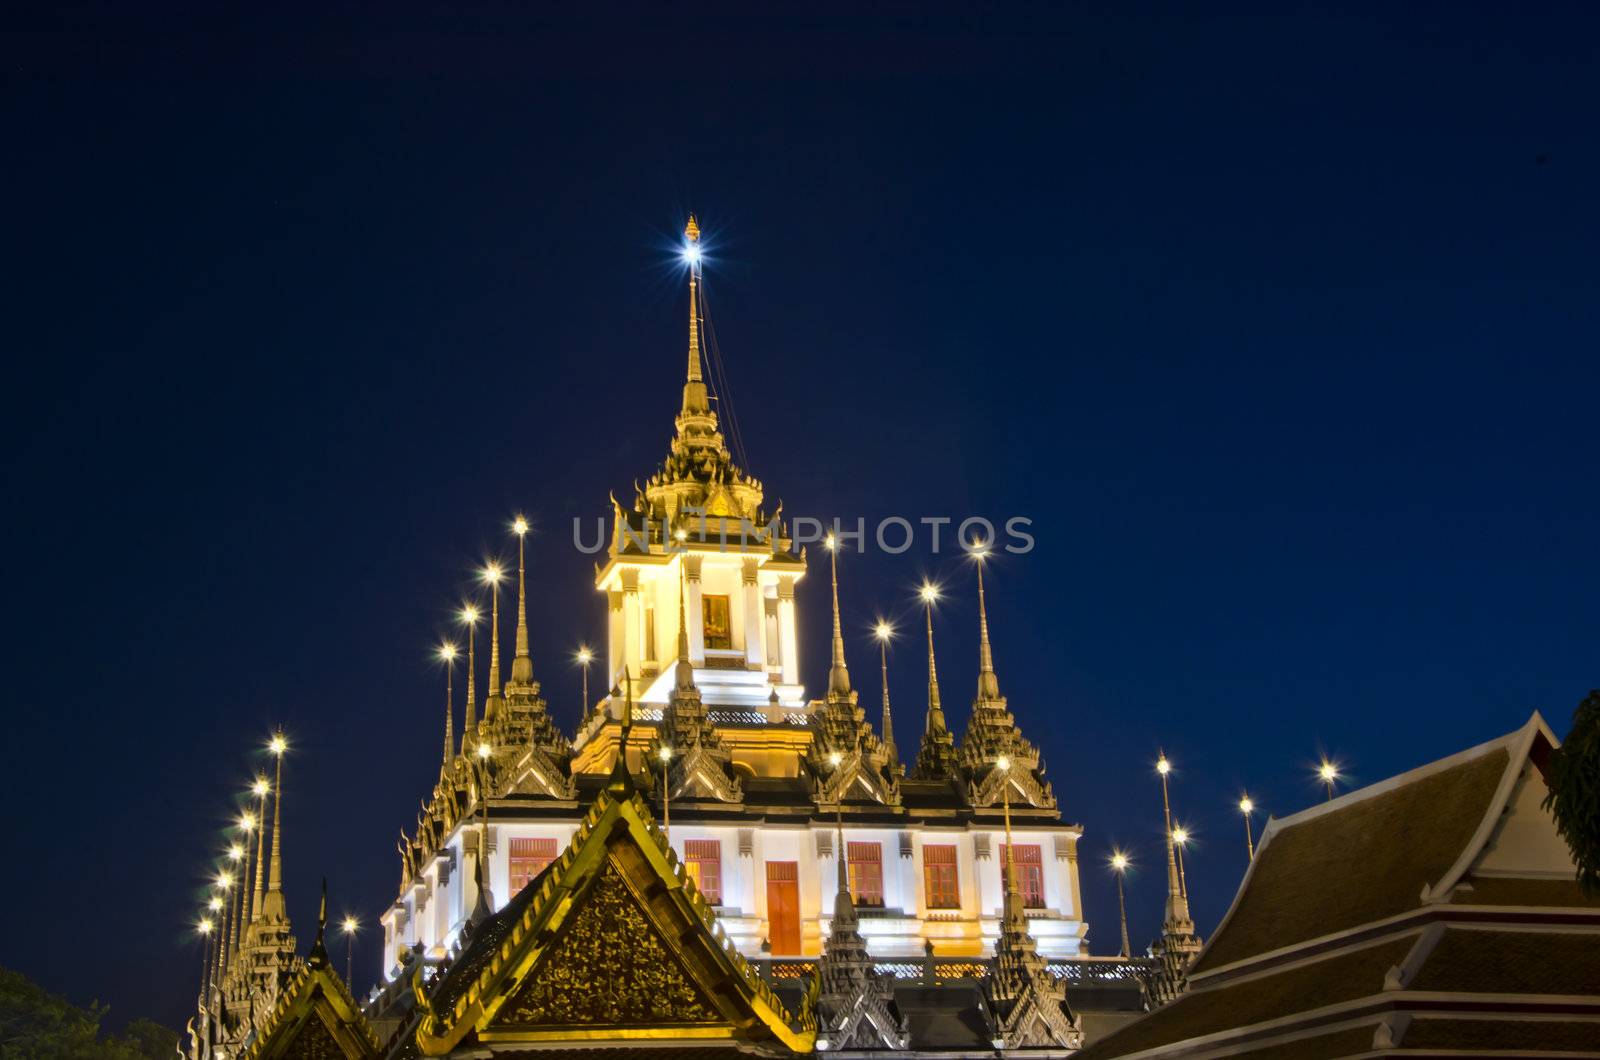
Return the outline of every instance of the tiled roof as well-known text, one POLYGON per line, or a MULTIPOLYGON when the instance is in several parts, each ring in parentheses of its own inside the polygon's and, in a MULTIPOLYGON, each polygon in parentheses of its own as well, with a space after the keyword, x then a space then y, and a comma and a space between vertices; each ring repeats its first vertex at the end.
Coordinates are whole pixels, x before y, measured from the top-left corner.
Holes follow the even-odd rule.
POLYGON ((1548 879, 1481 877, 1474 876, 1470 881, 1471 886, 1458 889, 1450 898, 1453 905, 1564 907, 1600 909, 1600 897, 1586 897, 1575 879, 1548 879))
MULTIPOLYGON (((1600 933, 1512 931, 1452 928, 1446 931, 1408 987, 1413 991, 1506 994, 1600 995, 1600 933)), ((1594 1041, 1600 1047, 1600 1025, 1594 1025, 1594 1041)))
POLYGON ((493 957, 500 944, 510 932, 533 896, 537 894, 545 875, 550 870, 548 865, 498 912, 486 918, 473 928, 462 950, 445 970, 441 979, 430 991, 430 1002, 437 1011, 448 1011, 478 976, 493 957))
POLYGON ((1359 1026, 1235 1054, 1230 1060, 1331 1060, 1371 1051, 1376 1029, 1376 1021, 1359 1026))
POLYGON ((1297 943, 1419 908, 1423 889, 1448 873, 1478 829, 1509 764, 1509 751, 1501 745, 1442 770, 1421 772, 1417 778, 1307 815, 1303 820, 1279 822, 1259 851, 1234 909, 1194 967, 1195 975, 1297 943))
POLYGON ((1593 1022, 1526 1020, 1511 1021, 1494 1017, 1483 1019, 1417 1019, 1406 1029, 1399 1043, 1404 1049, 1469 1049, 1473 1051, 1505 1050, 1497 1055, 1521 1055, 1520 1051, 1529 1050, 1570 1052, 1582 1056, 1592 1056, 1600 1051, 1600 1026, 1593 1022))
POLYGON ((1304 1011, 1381 993, 1386 972, 1404 959, 1418 936, 1414 933, 1280 972, 1214 987, 1195 989, 1080 1053, 1081 1060, 1100 1060, 1278 1018, 1304 1011))

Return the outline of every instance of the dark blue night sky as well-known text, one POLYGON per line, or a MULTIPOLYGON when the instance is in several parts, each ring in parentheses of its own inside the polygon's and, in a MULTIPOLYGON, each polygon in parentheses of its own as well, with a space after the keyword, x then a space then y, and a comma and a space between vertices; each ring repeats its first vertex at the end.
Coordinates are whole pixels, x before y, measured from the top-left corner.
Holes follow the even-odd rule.
MULTIPOLYGON (((1198 833, 1188 872, 1201 931, 1211 933, 1245 867, 1238 792, 1283 815, 1320 798, 1310 770, 1324 750, 1366 783, 1505 732, 1540 709, 1559 733, 1600 672, 1596 393, 1600 391, 1600 157, 1594 12, 1546 6, 1268 6, 1238 15, 1089 4, 931 15, 714 18, 710 8, 588 23, 491 8, 357 9, 244 23, 206 6, 133 16, 114 4, 7 17, 0 85, 5 249, 6 848, 0 960, 73 997, 182 1026, 200 969, 188 932, 227 820, 274 724, 289 731, 285 854, 292 916, 309 941, 321 875, 335 905, 373 921, 397 887, 395 840, 437 774, 443 681, 429 653, 486 553, 512 554, 505 523, 520 509, 535 517, 530 606, 536 674, 564 725, 579 713, 575 645, 604 633, 590 561, 570 546, 571 519, 599 517, 665 454, 681 382, 685 299, 671 248, 689 209, 707 226, 707 295, 751 467, 791 516, 1029 516, 1038 548, 992 565, 991 614, 1001 686, 1046 761, 1067 821, 1079 822, 1092 947, 1114 952, 1116 903, 1103 858, 1119 842, 1144 866, 1129 894, 1136 941, 1160 922, 1158 744, 1174 758, 1176 810, 1198 833)), ((844 557, 840 574, 856 684, 875 703, 874 614, 914 616, 913 587, 927 573, 952 592, 938 616, 941 682, 958 731, 976 678, 976 614, 969 564, 918 550, 844 557)), ((920 737, 924 661, 911 635, 900 640, 891 675, 901 745, 920 737)), ((826 681, 826 578, 804 584, 806 683, 826 681)), ((361 943, 358 982, 377 969, 377 929, 361 943)))

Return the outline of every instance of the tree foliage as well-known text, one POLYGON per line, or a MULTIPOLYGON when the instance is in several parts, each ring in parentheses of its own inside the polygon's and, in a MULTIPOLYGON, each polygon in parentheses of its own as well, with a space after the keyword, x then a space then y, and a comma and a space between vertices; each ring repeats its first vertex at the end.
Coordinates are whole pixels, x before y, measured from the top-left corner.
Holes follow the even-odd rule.
POLYGON ((0 1056, 10 1060, 169 1060, 174 1054, 178 1036, 172 1031, 147 1019, 134 1020, 120 1037, 100 1037, 100 1024, 108 1008, 94 1001, 82 1007, 49 992, 17 971, 0 968, 0 1056))
POLYGON ((1578 868, 1577 878, 1586 895, 1600 895, 1600 690, 1592 690, 1576 709, 1572 728, 1561 748, 1553 753, 1548 771, 1549 793, 1542 805, 1553 813, 1559 832, 1573 852, 1578 868))

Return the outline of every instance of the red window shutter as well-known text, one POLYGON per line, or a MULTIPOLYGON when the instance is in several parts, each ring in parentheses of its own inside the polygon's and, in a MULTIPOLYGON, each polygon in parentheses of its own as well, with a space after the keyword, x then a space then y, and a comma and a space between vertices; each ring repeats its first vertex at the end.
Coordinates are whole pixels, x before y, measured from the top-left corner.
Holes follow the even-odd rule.
POLYGON ((925 878, 927 907, 931 909, 956 909, 960 906, 958 885, 957 850, 956 845, 924 845, 922 849, 925 878))
POLYGON ((712 904, 721 904, 720 884, 720 865, 721 841, 714 839, 692 839, 685 842, 685 859, 686 867, 704 898, 712 904))
POLYGON ((883 905, 882 847, 880 843, 850 841, 847 845, 847 866, 853 899, 856 905, 878 907, 883 905))
POLYGON ((1035 844, 1015 845, 1013 858, 1008 860, 1006 844, 1000 844, 1002 885, 1009 888, 1008 862, 1014 859, 1018 877, 1018 886, 1026 908, 1041 908, 1045 906, 1041 847, 1035 844))

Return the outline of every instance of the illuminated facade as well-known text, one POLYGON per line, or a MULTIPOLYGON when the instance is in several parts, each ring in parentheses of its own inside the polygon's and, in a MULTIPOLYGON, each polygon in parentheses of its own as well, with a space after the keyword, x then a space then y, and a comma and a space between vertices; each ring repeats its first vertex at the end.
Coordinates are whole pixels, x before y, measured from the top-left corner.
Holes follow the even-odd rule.
POLYGON ((848 574, 851 556, 828 555, 834 580, 831 665, 823 695, 808 699, 799 670, 799 641, 826 629, 827 617, 802 617, 794 592, 810 564, 760 482, 734 463, 701 371, 705 354, 698 269, 691 265, 687 364, 670 452, 626 506, 613 499, 611 539, 594 581, 606 607, 605 686, 571 739, 553 724, 534 678, 520 568, 515 637, 509 679, 501 683, 497 604, 491 624, 487 688, 469 668, 464 730, 448 744, 438 781, 413 832, 401 838, 402 886, 384 917, 386 977, 393 979, 414 961, 437 962, 455 950, 474 914, 499 910, 571 842, 582 816, 622 753, 658 818, 669 791, 670 843, 738 949, 750 959, 817 955, 831 926, 841 852, 863 939, 874 957, 910 959, 990 955, 1003 927, 1004 812, 1009 807, 1027 929, 1046 958, 1075 958, 1087 952, 1076 853, 1081 827, 1063 822, 1036 750, 1022 735, 999 688, 985 615, 977 632, 980 673, 969 726, 959 742, 945 722, 936 667, 932 610, 927 622, 928 686, 920 747, 902 758, 891 732, 886 688, 878 727, 870 722, 852 682, 838 620, 838 571, 848 574), (630 740, 621 740, 621 715, 631 699, 635 723, 630 740), (484 895, 478 885, 480 844, 486 847, 484 895))

